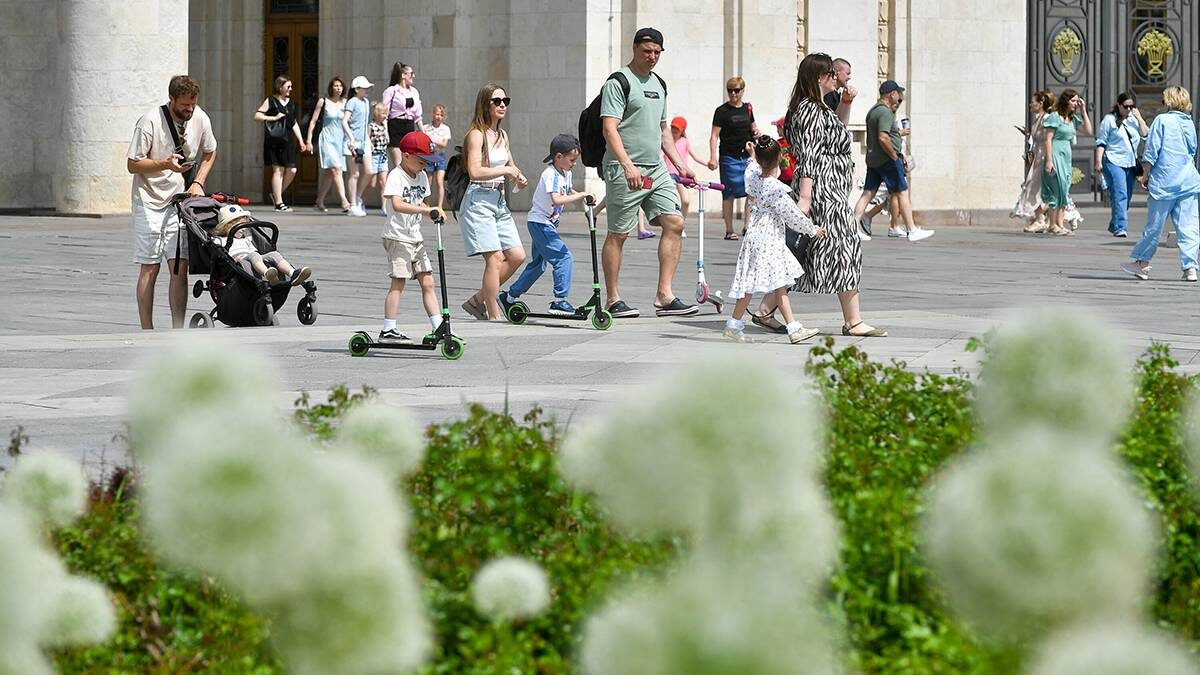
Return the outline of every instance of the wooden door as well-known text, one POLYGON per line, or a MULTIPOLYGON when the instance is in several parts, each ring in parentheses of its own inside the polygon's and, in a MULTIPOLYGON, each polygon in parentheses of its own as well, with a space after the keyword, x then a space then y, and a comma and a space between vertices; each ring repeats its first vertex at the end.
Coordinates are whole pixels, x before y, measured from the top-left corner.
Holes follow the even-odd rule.
MULTIPOLYGON (((302 5, 301 9, 314 9, 316 4, 267 2, 264 48, 264 92, 272 92, 274 78, 282 74, 292 80, 293 86, 292 96, 298 108, 297 112, 302 135, 306 135, 313 108, 323 92, 323 85, 319 79, 319 24, 315 13, 294 11, 295 5, 302 5)), ((298 175, 283 197, 286 204, 310 203, 314 200, 317 188, 318 168, 315 155, 301 153, 298 158, 298 175)), ((264 169, 264 194, 269 196, 269 172, 264 169)))

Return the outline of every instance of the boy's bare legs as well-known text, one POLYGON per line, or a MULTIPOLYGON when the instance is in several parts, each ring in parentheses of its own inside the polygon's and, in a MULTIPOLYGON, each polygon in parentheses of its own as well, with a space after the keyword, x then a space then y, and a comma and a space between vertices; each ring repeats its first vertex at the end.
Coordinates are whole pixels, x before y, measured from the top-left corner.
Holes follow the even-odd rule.
POLYGON ((663 214, 655 218, 655 224, 660 227, 662 231, 658 248, 659 269, 658 284, 656 296, 656 302, 660 307, 664 307, 676 298, 672 288, 673 278, 676 272, 681 251, 681 234, 683 230, 683 218, 678 214, 663 214))
POLYGON ((406 280, 392 277, 390 287, 385 299, 385 320, 395 320, 397 316, 402 292, 405 287, 406 280))
POLYGON ((431 272, 419 272, 416 277, 422 292, 422 299, 424 308, 428 316, 440 316, 440 308, 434 285, 433 277, 431 272))

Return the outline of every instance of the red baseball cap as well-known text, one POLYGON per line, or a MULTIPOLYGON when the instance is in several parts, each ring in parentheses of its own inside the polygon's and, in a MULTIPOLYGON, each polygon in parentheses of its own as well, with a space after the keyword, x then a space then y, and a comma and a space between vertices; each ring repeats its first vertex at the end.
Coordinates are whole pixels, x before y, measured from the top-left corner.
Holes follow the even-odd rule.
POLYGON ((417 155, 422 159, 428 161, 434 159, 435 147, 428 135, 421 131, 411 131, 404 135, 400 142, 399 148, 402 153, 417 155))
POLYGON ((679 129, 681 133, 686 131, 687 125, 686 119, 681 116, 675 116, 671 121, 670 127, 671 126, 679 129))

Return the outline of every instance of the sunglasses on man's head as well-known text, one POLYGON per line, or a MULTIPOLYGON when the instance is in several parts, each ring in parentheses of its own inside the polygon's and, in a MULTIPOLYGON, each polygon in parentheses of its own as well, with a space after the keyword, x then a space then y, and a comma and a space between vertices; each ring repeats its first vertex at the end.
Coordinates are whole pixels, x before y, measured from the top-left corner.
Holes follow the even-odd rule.
POLYGON ((490 99, 491 103, 495 106, 500 106, 502 105, 507 107, 511 101, 511 97, 494 97, 490 99))

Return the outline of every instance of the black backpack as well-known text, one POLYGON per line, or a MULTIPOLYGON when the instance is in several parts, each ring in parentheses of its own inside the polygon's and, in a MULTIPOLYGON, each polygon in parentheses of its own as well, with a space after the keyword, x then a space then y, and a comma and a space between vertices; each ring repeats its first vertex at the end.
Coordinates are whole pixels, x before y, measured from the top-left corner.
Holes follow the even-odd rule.
MULTIPOLYGON (((581 148, 581 160, 586 167, 598 168, 602 163, 606 148, 606 142, 604 138, 600 112, 602 94, 598 94, 586 108, 580 114, 578 126, 578 136, 581 148)), ((618 71, 611 74, 605 81, 616 79, 621 87, 626 100, 630 94, 630 84, 624 73, 618 71)), ((659 81, 664 93, 664 99, 668 90, 665 82, 657 73, 653 73, 659 81)))
POLYGON ((444 194, 443 199, 443 205, 445 209, 456 213, 459 209, 469 182, 469 178, 465 166, 465 160, 461 146, 455 146, 456 154, 448 160, 446 169, 443 179, 444 194))

